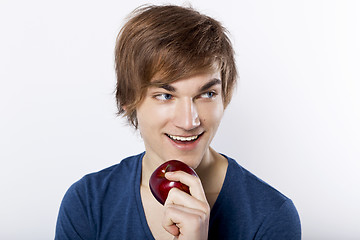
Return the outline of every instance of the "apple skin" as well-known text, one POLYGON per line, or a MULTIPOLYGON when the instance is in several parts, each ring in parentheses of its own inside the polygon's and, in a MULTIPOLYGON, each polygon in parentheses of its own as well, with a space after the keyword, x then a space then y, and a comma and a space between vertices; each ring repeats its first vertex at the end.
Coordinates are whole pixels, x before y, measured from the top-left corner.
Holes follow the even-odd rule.
POLYGON ((150 189, 155 198, 156 198, 163 206, 167 198, 169 191, 174 187, 175 187, 189 194, 190 194, 189 187, 182 183, 177 181, 170 181, 165 178, 165 173, 168 172, 179 171, 183 171, 194 176, 198 177, 195 171, 190 167, 186 164, 180 161, 176 160, 171 160, 164 163, 157 168, 152 174, 150 178, 149 183, 150 189))

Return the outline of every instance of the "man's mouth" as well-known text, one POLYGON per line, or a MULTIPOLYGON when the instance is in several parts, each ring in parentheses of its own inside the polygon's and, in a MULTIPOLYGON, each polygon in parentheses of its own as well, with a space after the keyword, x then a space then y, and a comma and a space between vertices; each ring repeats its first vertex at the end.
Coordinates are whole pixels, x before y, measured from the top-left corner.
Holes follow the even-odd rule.
POLYGON ((172 140, 179 142, 185 143, 190 142, 192 142, 198 139, 203 133, 202 133, 198 135, 188 136, 179 136, 167 134, 165 135, 167 136, 172 140))

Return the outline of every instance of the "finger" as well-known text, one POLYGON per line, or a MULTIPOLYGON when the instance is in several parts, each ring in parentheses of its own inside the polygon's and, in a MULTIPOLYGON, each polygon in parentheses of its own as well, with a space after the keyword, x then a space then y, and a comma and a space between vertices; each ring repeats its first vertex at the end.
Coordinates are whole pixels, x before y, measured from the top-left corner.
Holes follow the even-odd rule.
POLYGON ((190 194, 201 201, 207 201, 206 198, 201 182, 200 178, 194 176, 182 171, 177 171, 173 172, 166 172, 165 177, 169 180, 174 181, 178 181, 188 186, 190 191, 190 194))
POLYGON ((199 210, 195 209, 190 209, 182 206, 176 205, 170 205, 166 207, 163 220, 162 225, 164 229, 175 236, 185 236, 189 237, 193 236, 194 238, 189 239, 199 239, 194 237, 195 236, 207 235, 209 216, 199 210))
POLYGON ((197 209, 203 212, 208 213, 210 212, 210 208, 207 202, 205 201, 201 201, 198 199, 176 188, 172 188, 169 192, 169 193, 164 205, 167 206, 173 204, 186 207, 186 208, 193 209, 197 209))
POLYGON ((172 235, 176 237, 177 236, 180 234, 180 230, 179 229, 176 225, 172 220, 173 219, 167 218, 163 218, 163 220, 162 225, 165 230, 172 235))
POLYGON ((206 213, 203 211, 199 209, 194 208, 190 208, 185 206, 173 204, 168 204, 168 205, 164 207, 166 207, 165 212, 169 210, 168 209, 180 211, 185 214, 188 214, 202 216, 206 217, 206 213))
POLYGON ((178 236, 180 234, 180 230, 178 226, 176 224, 180 222, 180 219, 178 215, 180 214, 180 211, 175 209, 172 211, 173 210, 169 210, 169 206, 165 211, 164 216, 162 220, 162 225, 165 230, 174 236, 178 236))

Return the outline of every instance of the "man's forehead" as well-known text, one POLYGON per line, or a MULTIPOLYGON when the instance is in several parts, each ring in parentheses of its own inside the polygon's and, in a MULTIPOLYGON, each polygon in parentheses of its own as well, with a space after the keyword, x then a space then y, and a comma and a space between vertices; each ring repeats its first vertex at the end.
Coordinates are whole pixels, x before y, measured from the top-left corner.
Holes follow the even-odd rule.
POLYGON ((210 78, 221 78, 221 69, 219 64, 216 60, 210 64, 196 69, 189 66, 181 70, 181 68, 174 68, 168 69, 164 67, 157 70, 151 78, 149 82, 150 86, 156 86, 168 84, 169 85, 173 83, 178 81, 192 78, 196 78, 200 76, 207 76, 210 78))

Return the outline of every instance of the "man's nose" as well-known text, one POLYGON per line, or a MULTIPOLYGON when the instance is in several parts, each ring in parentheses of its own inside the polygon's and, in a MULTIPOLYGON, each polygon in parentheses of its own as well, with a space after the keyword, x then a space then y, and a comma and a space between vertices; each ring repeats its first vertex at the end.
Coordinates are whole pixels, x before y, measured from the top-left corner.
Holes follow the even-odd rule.
POLYGON ((191 130, 199 126, 200 125, 200 121, 197 109, 192 99, 185 99, 183 100, 178 102, 176 107, 173 121, 176 126, 185 130, 191 130))

